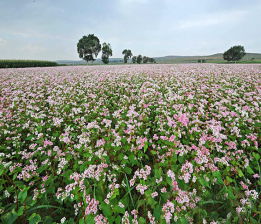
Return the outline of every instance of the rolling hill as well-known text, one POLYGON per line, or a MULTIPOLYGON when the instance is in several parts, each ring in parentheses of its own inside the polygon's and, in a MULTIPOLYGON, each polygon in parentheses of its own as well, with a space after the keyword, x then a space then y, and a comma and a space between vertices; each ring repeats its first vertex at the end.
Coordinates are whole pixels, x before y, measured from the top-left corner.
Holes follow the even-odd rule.
MULTIPOLYGON (((206 59, 204 60, 209 63, 222 63, 226 62, 223 58, 223 53, 218 53, 216 54, 204 56, 174 56, 176 55, 171 56, 157 57, 153 57, 156 61, 158 63, 165 63, 163 64, 171 63, 169 64, 176 63, 197 63, 199 59, 200 60, 206 59)), ((247 63, 251 62, 260 62, 261 64, 261 54, 259 53, 246 53, 245 57, 240 61, 243 62, 247 63)), ((59 63, 57 64, 76 65, 86 65, 86 62, 83 60, 76 61, 70 60, 59 60, 55 62, 59 63)), ((110 58, 110 64, 119 64, 123 63, 123 58, 110 58)), ((101 59, 99 58, 92 63, 95 64, 102 64, 101 59)), ((131 63, 131 60, 128 61, 131 63)), ((90 61, 89 64, 92 64, 90 61)))

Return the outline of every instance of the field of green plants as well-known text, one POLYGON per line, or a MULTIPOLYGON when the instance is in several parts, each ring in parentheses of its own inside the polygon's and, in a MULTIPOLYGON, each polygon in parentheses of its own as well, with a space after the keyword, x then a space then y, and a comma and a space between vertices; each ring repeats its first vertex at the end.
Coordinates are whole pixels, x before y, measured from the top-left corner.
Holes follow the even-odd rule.
POLYGON ((261 181, 260 147, 261 143, 261 69, 260 65, 236 65, 184 64, 182 65, 144 65, 38 68, 14 69, 0 69, 0 213, 1 223, 7 224, 18 223, 42 223, 46 224, 57 223, 71 224, 76 223, 152 223, 203 224, 230 223, 261 223, 260 191, 261 181))
POLYGON ((57 66, 59 65, 55 62, 49 61, 31 60, 0 60, 0 68, 18 68, 35 67, 48 67, 57 66))

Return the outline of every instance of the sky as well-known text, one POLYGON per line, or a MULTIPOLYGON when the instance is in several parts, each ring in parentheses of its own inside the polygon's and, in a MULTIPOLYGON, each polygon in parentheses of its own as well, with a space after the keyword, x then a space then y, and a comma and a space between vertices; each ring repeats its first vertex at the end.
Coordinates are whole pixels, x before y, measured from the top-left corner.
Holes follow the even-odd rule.
MULTIPOLYGON (((80 60, 77 51, 77 43, 84 35, 93 34, 98 37, 101 43, 110 43, 113 51, 113 57, 123 57, 122 53, 123 49, 130 49, 135 56, 139 54, 151 57, 156 57, 172 55, 190 56, 199 55, 209 55, 217 53, 222 53, 235 45, 241 45, 245 47, 246 52, 261 53, 261 0, 256 0, 0 0, 0 59, 13 59, 58 60, 80 60)), ((97 57, 101 57, 101 52, 97 57)))

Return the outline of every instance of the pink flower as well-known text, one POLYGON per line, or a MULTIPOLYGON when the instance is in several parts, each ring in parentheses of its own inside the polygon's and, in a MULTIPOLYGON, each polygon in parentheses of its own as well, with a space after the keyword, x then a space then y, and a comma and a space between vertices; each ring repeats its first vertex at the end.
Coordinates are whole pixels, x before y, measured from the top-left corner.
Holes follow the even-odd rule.
POLYGON ((96 146, 97 147, 103 146, 105 144, 105 140, 103 139, 101 139, 97 141, 96 146))
POLYGON ((118 205, 120 206, 118 207, 124 208, 125 207, 124 204, 123 205, 120 201, 118 205))
POLYGON ((182 123, 184 125, 182 126, 187 126, 187 125, 189 121, 189 120, 186 116, 186 114, 182 114, 178 119, 178 121, 182 123))
POLYGON ((153 198, 159 195, 158 194, 157 192, 154 192, 151 194, 152 198, 153 198))
POLYGON ((169 139, 170 142, 174 142, 175 141, 175 137, 176 136, 172 135, 171 136, 169 139))
POLYGON ((261 177, 257 174, 254 174, 253 177, 255 178, 259 178, 261 177))
POLYGON ((166 136, 161 136, 159 137, 163 140, 167 140, 169 138, 166 136))

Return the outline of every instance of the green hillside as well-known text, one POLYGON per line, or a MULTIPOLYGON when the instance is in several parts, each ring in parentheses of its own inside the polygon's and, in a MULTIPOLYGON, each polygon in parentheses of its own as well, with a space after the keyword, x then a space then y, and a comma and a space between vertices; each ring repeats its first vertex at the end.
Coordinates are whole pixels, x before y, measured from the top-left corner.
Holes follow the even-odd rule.
MULTIPOLYGON (((206 56, 171 56, 157 57, 153 57, 156 61, 158 63, 170 64, 175 63, 198 63, 198 60, 202 60, 205 59, 207 63, 226 63, 226 62, 223 58, 223 53, 219 53, 215 54, 206 56)), ((261 54, 257 53, 247 53, 245 56, 239 63, 261 63, 261 54), (254 60, 251 59, 254 58, 254 60)), ((86 62, 83 60, 76 61, 70 60, 58 60, 60 61, 55 61, 59 64, 76 65, 86 65, 86 62)), ((122 64, 123 62, 123 58, 110 58, 110 64, 122 64)), ((94 64, 102 64, 100 58, 97 58, 93 63, 94 64)), ((88 64, 93 64, 90 61, 88 64)))
MULTIPOLYGON (((202 60, 205 59, 207 63, 226 63, 225 59, 224 61, 223 58, 223 53, 219 53, 215 54, 207 56, 173 56, 159 57, 155 57, 156 61, 159 63, 198 63, 198 60, 202 60)), ((245 57, 239 62, 249 63, 251 62, 255 63, 256 62, 261 63, 261 54, 257 53, 246 53, 245 57), (253 60, 251 59, 254 58, 253 60)))

